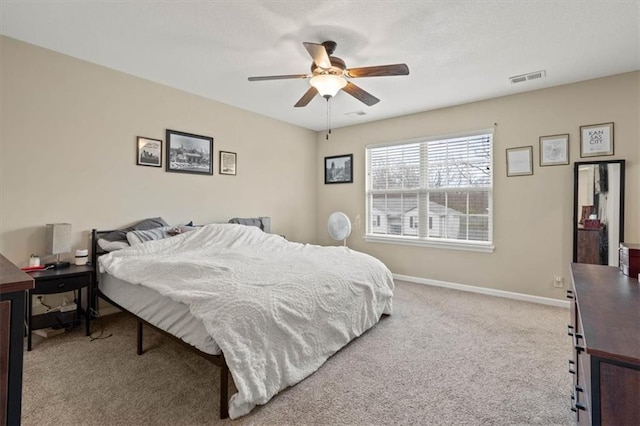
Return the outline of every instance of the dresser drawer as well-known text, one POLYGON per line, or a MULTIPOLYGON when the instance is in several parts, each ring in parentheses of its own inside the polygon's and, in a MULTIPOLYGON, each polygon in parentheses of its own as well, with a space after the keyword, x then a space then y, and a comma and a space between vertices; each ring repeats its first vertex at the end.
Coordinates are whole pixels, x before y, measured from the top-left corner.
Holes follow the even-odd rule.
POLYGON ((90 274, 82 275, 70 277, 65 277, 43 280, 42 279, 36 280, 36 285, 34 289, 29 292, 32 294, 52 294, 75 290, 88 286, 90 283, 90 274))

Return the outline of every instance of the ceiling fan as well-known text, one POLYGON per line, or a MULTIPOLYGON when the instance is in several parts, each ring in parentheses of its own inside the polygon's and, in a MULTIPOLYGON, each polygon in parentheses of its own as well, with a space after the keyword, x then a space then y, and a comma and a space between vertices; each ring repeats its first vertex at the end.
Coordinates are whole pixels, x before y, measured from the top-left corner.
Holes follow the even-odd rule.
POLYGON ((409 70, 407 64, 397 64, 352 68, 346 68, 345 62, 340 58, 332 56, 338 43, 331 41, 326 41, 321 44, 307 42, 303 43, 313 60, 311 67, 311 74, 298 74, 252 77, 248 77, 248 81, 257 81, 287 79, 310 79, 311 86, 294 106, 299 107, 305 107, 318 93, 327 99, 336 95, 341 89, 365 104, 371 106, 379 102, 379 99, 347 80, 354 78, 388 76, 409 75, 409 70))

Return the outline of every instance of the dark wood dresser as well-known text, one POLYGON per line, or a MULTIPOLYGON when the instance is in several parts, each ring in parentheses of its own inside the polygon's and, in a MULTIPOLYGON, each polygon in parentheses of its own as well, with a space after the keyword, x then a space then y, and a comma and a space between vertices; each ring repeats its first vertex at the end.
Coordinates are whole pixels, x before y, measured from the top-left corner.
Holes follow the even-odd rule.
POLYGON ((619 263, 620 269, 624 274, 636 279, 640 273, 640 244, 620 243, 619 258, 619 263))
POLYGON ((21 416, 23 359, 25 304, 27 291, 34 287, 34 279, 22 271, 16 266, 0 254, 0 425, 19 425, 21 416))
POLYGON ((600 249, 602 241, 602 232, 600 229, 579 227, 577 231, 578 232, 577 251, 577 263, 600 264, 604 264, 600 249))
POLYGON ((572 301, 569 334, 573 339, 573 358, 569 362, 573 380, 573 393, 571 397, 571 408, 576 414, 576 423, 581 424, 606 425, 640 425, 640 285, 637 279, 626 276, 616 267, 582 264, 571 264, 572 290, 568 290, 568 296, 572 301))

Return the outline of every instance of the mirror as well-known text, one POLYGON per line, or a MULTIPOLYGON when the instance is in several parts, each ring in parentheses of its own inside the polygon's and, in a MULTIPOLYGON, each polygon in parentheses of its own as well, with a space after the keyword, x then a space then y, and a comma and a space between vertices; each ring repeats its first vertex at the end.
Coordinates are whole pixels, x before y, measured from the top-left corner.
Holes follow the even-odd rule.
POLYGON ((574 163, 574 219, 573 262, 618 266, 618 255, 619 243, 623 241, 624 229, 624 192, 625 160, 613 160, 609 161, 579 162, 574 163))

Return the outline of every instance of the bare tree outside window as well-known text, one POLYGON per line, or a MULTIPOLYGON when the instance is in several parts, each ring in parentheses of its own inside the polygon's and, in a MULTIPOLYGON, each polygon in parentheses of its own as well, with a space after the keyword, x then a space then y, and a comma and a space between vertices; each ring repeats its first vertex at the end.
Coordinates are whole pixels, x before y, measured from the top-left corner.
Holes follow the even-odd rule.
POLYGON ((381 220, 369 221, 368 234, 447 240, 489 242, 491 221, 490 201, 492 192, 492 134, 480 134, 471 136, 368 148, 367 152, 369 184, 367 190, 370 217, 381 216, 381 220))

